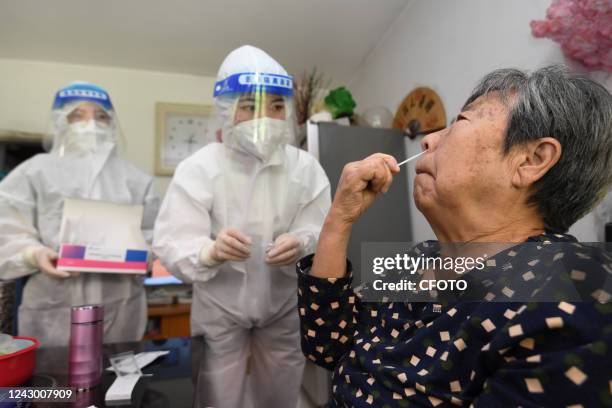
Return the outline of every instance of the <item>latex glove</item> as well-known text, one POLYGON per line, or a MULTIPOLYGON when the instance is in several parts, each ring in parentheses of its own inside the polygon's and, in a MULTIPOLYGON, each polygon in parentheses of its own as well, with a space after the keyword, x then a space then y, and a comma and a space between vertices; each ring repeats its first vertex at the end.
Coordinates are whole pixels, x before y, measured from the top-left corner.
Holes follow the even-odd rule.
POLYGON ((79 276, 80 272, 59 271, 55 266, 58 256, 56 252, 49 248, 42 246, 38 247, 33 247, 26 249, 23 254, 24 258, 30 265, 39 269, 43 273, 53 278, 62 279, 79 276))
POLYGON ((275 241, 273 247, 267 252, 266 261, 269 265, 280 266, 284 266, 294 264, 301 257, 302 251, 302 242, 292 234, 286 233, 280 235, 275 241))
POLYGON ((231 228, 221 230, 213 244, 203 249, 200 259, 203 264, 208 265, 212 263, 221 263, 227 261, 245 261, 250 255, 250 246, 252 242, 250 237, 235 229, 231 228))

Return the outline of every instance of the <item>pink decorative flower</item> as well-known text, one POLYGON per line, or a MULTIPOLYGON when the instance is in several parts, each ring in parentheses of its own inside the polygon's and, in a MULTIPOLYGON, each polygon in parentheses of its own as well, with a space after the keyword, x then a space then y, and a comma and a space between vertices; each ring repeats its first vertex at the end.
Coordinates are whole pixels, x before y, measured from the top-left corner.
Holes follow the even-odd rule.
POLYGON ((561 44, 564 54, 570 58, 580 61, 591 70, 604 70, 612 73, 612 0, 554 0, 547 11, 545 20, 530 22, 532 33, 535 37, 547 37, 561 44))

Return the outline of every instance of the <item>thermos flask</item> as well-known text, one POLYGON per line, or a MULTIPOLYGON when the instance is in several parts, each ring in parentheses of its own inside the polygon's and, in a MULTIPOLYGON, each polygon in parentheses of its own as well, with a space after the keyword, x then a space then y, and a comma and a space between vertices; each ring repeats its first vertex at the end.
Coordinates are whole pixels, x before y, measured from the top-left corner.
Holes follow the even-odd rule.
POLYGON ((102 305, 84 305, 82 306, 74 306, 71 310, 71 328, 69 350, 69 378, 70 386, 77 388, 77 390, 84 390, 94 387, 100 383, 102 372, 102 353, 104 314, 104 309, 102 305))

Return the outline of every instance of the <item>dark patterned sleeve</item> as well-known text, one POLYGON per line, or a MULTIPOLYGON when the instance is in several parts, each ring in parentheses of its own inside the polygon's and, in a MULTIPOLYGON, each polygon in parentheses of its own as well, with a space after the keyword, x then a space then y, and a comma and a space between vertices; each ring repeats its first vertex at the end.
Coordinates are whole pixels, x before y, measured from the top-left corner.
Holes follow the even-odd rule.
POLYGON ((492 372, 486 379, 481 393, 474 400, 474 407, 511 406, 566 406, 579 407, 612 406, 612 349, 612 303, 579 302, 575 303, 562 302, 558 303, 530 303, 519 308, 516 315, 485 348, 484 354, 488 356, 488 365, 492 372))
POLYGON ((342 356, 348 352, 351 346, 356 323, 355 317, 358 309, 358 300, 351 287, 352 279, 351 263, 347 259, 347 275, 342 278, 320 278, 309 275, 314 255, 310 255, 301 259, 297 264, 298 282, 298 309, 300 318, 301 342, 302 350, 305 356, 316 364, 332 371, 342 356))

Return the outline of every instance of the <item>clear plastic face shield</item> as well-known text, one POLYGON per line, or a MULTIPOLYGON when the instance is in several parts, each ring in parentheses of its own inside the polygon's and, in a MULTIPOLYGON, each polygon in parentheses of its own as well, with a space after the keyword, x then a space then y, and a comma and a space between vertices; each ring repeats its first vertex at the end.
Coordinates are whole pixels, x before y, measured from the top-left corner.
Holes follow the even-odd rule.
POLYGON ((61 89, 56 95, 53 106, 51 118, 50 131, 48 137, 44 142, 45 146, 51 153, 63 157, 81 157, 99 154, 106 156, 114 152, 121 138, 117 119, 109 96, 103 89, 91 84, 78 82, 61 89))
POLYGON ((287 75, 268 74, 253 72, 246 72, 232 75, 216 84, 214 93, 216 110, 217 128, 221 130, 218 139, 232 148, 255 157, 263 162, 267 162, 277 150, 282 150, 286 144, 295 144, 295 117, 292 96, 292 78, 287 75))

